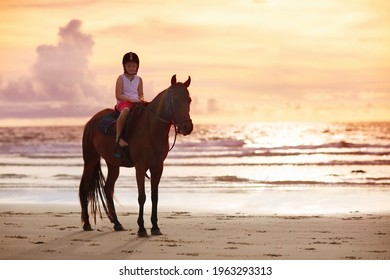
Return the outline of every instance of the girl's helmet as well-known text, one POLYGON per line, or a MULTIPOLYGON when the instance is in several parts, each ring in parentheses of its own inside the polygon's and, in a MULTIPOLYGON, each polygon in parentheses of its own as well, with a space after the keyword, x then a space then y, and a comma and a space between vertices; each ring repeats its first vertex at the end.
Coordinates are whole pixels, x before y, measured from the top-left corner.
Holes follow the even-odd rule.
POLYGON ((126 63, 130 62, 134 62, 137 63, 138 67, 137 68, 137 72, 138 72, 140 61, 139 63, 139 58, 137 54, 133 52, 129 52, 127 53, 123 56, 122 63, 123 67, 126 63))

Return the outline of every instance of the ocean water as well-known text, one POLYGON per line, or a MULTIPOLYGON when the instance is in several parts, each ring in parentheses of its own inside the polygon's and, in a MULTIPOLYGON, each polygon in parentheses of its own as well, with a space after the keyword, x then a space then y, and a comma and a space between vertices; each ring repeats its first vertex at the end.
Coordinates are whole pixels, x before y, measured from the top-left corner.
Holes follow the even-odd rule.
MULTIPOLYGON (((160 207, 164 210, 261 213, 332 213, 360 211, 365 212, 390 212, 390 123, 256 123, 241 125, 199 125, 195 123, 194 132, 188 136, 178 136, 174 149, 169 153, 160 185, 160 207)), ((78 187, 83 167, 81 141, 83 126, 73 127, 14 127, 0 128, 0 205, 10 205, 20 203, 78 204, 78 187)), ((134 169, 122 168, 115 190, 120 210, 137 210, 137 192, 134 169)), ((171 145, 175 136, 171 135, 170 139, 171 145)))

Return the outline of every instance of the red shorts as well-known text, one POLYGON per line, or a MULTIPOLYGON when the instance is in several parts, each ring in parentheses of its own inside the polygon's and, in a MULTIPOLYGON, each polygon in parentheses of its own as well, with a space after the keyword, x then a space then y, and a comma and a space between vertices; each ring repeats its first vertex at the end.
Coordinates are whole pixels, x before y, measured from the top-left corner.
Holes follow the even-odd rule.
POLYGON ((127 101, 122 101, 115 106, 115 107, 117 111, 121 112, 124 108, 128 108, 131 109, 134 105, 134 103, 127 101))

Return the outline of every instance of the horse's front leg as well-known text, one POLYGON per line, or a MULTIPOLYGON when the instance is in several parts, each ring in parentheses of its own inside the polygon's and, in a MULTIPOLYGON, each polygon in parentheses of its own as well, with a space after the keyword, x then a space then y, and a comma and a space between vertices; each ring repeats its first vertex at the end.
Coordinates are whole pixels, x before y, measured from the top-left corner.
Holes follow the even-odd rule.
POLYGON ((138 191, 138 192, 139 214, 137 223, 139 227, 138 234, 139 237, 147 237, 148 235, 146 230, 144 226, 144 218, 143 220, 144 212, 144 205, 146 200, 145 187, 145 178, 146 168, 143 166, 138 165, 137 167, 136 165, 136 175, 138 191))
POLYGON ((155 168, 151 169, 151 192, 152 208, 152 212, 151 219, 152 225, 151 234, 154 235, 162 235, 162 234, 158 226, 158 218, 157 214, 158 202, 158 188, 162 174, 163 168, 163 164, 161 163, 155 168))

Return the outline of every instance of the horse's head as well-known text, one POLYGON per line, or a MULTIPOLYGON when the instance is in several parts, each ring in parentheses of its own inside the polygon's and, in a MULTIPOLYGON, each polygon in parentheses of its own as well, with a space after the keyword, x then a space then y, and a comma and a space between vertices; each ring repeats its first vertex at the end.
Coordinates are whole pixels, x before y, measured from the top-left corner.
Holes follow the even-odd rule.
POLYGON ((192 132, 193 128, 193 124, 190 115, 190 106, 191 100, 188 88, 191 82, 190 76, 187 81, 183 83, 176 81, 176 74, 171 79, 171 85, 168 90, 167 103, 168 101, 168 113, 174 125, 177 126, 178 132, 183 135, 188 135, 192 132))

